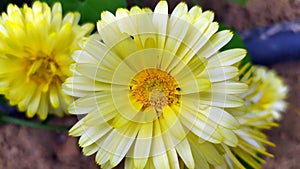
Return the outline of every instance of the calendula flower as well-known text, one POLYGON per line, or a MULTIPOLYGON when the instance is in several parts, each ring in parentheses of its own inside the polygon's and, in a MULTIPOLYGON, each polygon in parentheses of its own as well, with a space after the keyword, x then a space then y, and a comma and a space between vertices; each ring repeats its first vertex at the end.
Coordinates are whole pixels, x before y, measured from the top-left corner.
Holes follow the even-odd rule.
POLYGON ((62 91, 61 85, 67 77, 71 75, 69 67, 73 61, 71 56, 75 49, 78 49, 78 40, 91 32, 93 28, 93 24, 88 24, 81 26, 77 25, 80 18, 80 13, 69 13, 62 19, 62 9, 60 3, 55 3, 52 9, 45 3, 35 1, 31 9, 25 4, 23 8, 19 8, 15 5, 10 4, 7 9, 7 13, 2 13, 0 20, 0 93, 5 95, 11 105, 17 105, 20 111, 26 111, 27 117, 32 117, 37 114, 42 120, 46 118, 49 113, 62 116, 66 110, 67 106, 72 100, 70 96, 65 95, 62 91))
POLYGON ((285 99, 288 90, 282 79, 273 71, 260 66, 253 66, 249 69, 249 64, 243 67, 239 72, 244 75, 241 80, 245 82, 249 85, 249 90, 241 95, 245 100, 245 105, 240 108, 236 108, 228 110, 232 114, 236 114, 235 116, 240 123, 240 128, 234 131, 238 138, 239 144, 235 147, 230 147, 223 145, 226 152, 224 155, 229 168, 245 168, 239 159, 242 159, 245 163, 253 168, 262 168, 262 164, 266 161, 262 157, 262 155, 273 157, 274 156, 266 151, 266 145, 271 146, 275 146, 273 143, 267 140, 267 136, 260 130, 267 129, 278 125, 273 120, 277 120, 281 117, 280 113, 285 110, 286 106, 285 99), (237 112, 244 112, 242 114, 237 112))
POLYGON ((233 131, 239 128, 239 122, 229 113, 223 109, 242 106, 244 101, 237 96, 247 90, 247 85, 236 81, 239 69, 235 66, 246 54, 245 49, 235 49, 219 52, 220 48, 229 42, 233 35, 229 30, 218 32, 218 23, 213 22, 213 13, 209 11, 203 12, 197 5, 189 10, 185 3, 179 3, 170 16, 168 14, 168 6, 166 1, 160 1, 153 12, 149 8, 141 9, 135 6, 129 10, 125 9, 118 9, 115 16, 109 12, 103 12, 98 23, 98 38, 92 37, 83 42, 82 49, 74 53, 73 57, 76 63, 72 65, 73 76, 67 79, 64 86, 65 92, 78 99, 69 106, 70 113, 85 116, 69 130, 71 136, 80 136, 79 143, 86 155, 96 154, 96 161, 103 168, 111 168, 117 166, 125 157, 125 168, 179 168, 182 163, 188 168, 194 168, 200 154, 207 165, 224 162, 224 159, 210 160, 220 156, 213 144, 224 144, 230 146, 235 146, 239 143, 233 131), (193 148, 200 140, 204 143, 200 152, 194 151, 193 148))

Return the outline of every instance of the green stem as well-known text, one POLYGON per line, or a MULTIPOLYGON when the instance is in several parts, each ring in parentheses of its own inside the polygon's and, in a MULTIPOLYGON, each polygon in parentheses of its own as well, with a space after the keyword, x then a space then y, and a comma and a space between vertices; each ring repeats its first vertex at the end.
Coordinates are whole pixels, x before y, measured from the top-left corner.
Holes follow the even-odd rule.
POLYGON ((70 129, 70 127, 68 126, 54 125, 44 124, 40 122, 34 122, 20 119, 12 117, 6 115, 2 115, 1 117, 0 115, 0 121, 3 122, 7 123, 11 123, 24 126, 35 128, 45 129, 49 130, 53 130, 66 131, 70 129))

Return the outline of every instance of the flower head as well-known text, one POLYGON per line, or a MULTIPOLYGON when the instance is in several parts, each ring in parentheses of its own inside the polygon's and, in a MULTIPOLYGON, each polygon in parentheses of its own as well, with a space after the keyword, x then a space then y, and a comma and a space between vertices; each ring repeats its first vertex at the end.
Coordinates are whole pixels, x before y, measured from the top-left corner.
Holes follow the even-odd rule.
POLYGON ((246 82, 249 86, 249 90, 241 95, 245 100, 245 105, 239 108, 229 109, 227 110, 236 116, 240 124, 240 128, 234 131, 240 143, 235 147, 230 147, 223 145, 226 152, 224 155, 228 166, 231 168, 245 168, 239 159, 243 160, 245 163, 253 168, 260 168, 265 161, 261 156, 262 155, 273 157, 274 156, 266 151, 266 145, 271 146, 275 146, 273 142, 268 141, 267 136, 262 131, 262 129, 268 129, 278 125, 273 120, 278 120, 281 116, 281 111, 284 111, 286 107, 285 98, 288 90, 282 79, 273 71, 260 66, 253 66, 249 69, 249 64, 243 67, 239 72, 244 75, 241 80, 246 82), (236 112, 243 112, 241 114, 236 112))
POLYGON ((275 71, 271 70, 267 70, 267 68, 260 66, 256 66, 254 70, 253 75, 248 81, 249 86, 250 90, 243 95, 245 98, 246 102, 245 104, 247 111, 258 115, 269 115, 271 120, 278 120, 281 118, 281 114, 286 108, 286 104, 285 100, 287 96, 288 88, 285 84, 282 78, 277 75, 275 71))
POLYGON ((62 92, 61 85, 67 77, 71 75, 69 67, 73 61, 71 57, 74 50, 78 48, 78 40, 91 32, 93 28, 93 24, 87 24, 83 26, 78 25, 80 14, 76 12, 68 14, 62 19, 62 9, 60 3, 55 3, 52 9, 45 3, 35 1, 31 9, 25 4, 23 8, 19 8, 15 5, 10 4, 7 9, 7 13, 2 13, 0 20, 0 93, 5 95, 12 105, 17 105, 20 111, 26 111, 27 117, 32 117, 36 114, 42 119, 47 118, 48 112, 60 116, 66 111, 67 105, 71 102, 71 98, 62 92))
POLYGON ((110 168, 116 166, 125 157, 125 167, 130 168, 179 168, 180 163, 179 159, 189 168, 194 168, 200 154, 208 165, 204 166, 223 164, 224 160, 213 144, 223 144, 234 147, 238 141, 232 130, 239 128, 239 122, 229 113, 223 109, 242 106, 244 101, 237 96, 247 90, 247 85, 236 81, 238 73, 236 65, 246 54, 245 49, 234 49, 221 52, 219 50, 230 41, 233 34, 229 31, 217 32, 218 24, 213 21, 213 13, 209 11, 203 12, 200 7, 196 6, 189 10, 185 3, 179 3, 170 16, 168 14, 168 6, 166 1, 160 1, 153 12, 149 8, 141 9, 135 6, 129 10, 125 9, 118 9, 115 16, 109 12, 103 12, 98 23, 98 37, 92 37, 82 42, 82 49, 74 53, 73 57, 76 63, 72 65, 73 76, 67 79, 64 85, 65 92, 77 98, 70 106, 69 110, 71 114, 85 115, 70 131, 71 136, 80 136, 79 143, 86 155, 96 153, 96 161, 104 168, 110 168), (203 148, 214 148, 209 150, 194 151, 192 146, 196 146, 201 141, 203 148), (211 160, 213 156, 221 157, 217 161, 211 160))

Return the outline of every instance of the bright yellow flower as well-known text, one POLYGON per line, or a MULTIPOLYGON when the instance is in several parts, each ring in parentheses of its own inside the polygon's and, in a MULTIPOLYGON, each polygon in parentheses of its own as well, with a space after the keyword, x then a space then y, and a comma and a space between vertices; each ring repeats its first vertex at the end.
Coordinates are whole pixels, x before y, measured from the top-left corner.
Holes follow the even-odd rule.
POLYGON ((16 5, 10 4, 7 9, 7 13, 2 13, 0 20, 0 93, 5 95, 12 105, 17 105, 20 111, 26 111, 27 117, 33 117, 36 113, 42 120, 47 117, 48 113, 54 114, 60 116, 66 111, 67 105, 73 100, 62 92, 61 85, 70 74, 69 67, 73 61, 71 57, 74 50, 78 48, 78 40, 91 32, 93 28, 93 24, 87 24, 83 26, 78 25, 80 14, 76 12, 68 14, 62 19, 62 9, 60 3, 55 3, 52 9, 45 3, 36 1, 31 8, 26 5, 19 9, 16 5))
POLYGON ((121 160, 126 157, 125 168, 180 168, 179 158, 187 168, 194 168, 200 154, 206 164, 222 164, 224 161, 214 146, 214 144, 224 144, 230 146, 236 146, 238 141, 233 131, 239 128, 239 122, 223 108, 238 107, 245 103, 237 96, 247 90, 247 85, 236 81, 238 73, 236 65, 246 54, 245 49, 234 49, 221 52, 218 50, 232 39, 232 34, 229 30, 218 32, 218 24, 213 21, 214 14, 210 11, 202 12, 200 7, 196 6, 189 10, 185 3, 180 3, 169 17, 167 1, 160 1, 153 12, 149 9, 141 9, 135 6, 129 10, 125 9, 118 9, 115 16, 109 12, 103 12, 97 25, 99 37, 92 37, 83 42, 82 49, 74 53, 73 57, 76 63, 72 65, 73 76, 67 79, 64 86, 65 92, 78 98, 69 108, 70 114, 85 115, 70 131, 71 136, 80 136, 79 143, 86 155, 96 153, 96 161, 104 168, 112 168, 119 164, 121 160), (201 139, 203 149, 198 152, 192 148, 198 144, 201 139), (220 159, 214 161, 212 157, 221 157, 220 159))

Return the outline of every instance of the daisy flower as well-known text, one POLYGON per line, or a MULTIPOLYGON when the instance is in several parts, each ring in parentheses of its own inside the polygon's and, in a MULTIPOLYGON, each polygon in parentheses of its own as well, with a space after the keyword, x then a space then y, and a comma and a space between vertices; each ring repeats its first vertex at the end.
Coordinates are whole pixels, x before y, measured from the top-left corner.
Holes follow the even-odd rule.
POLYGON ((273 121, 278 120, 281 116, 281 111, 284 111, 286 107, 285 99, 287 94, 288 89, 281 78, 273 71, 261 66, 252 66, 251 69, 249 64, 247 64, 239 71, 244 76, 240 79, 249 85, 249 90, 241 95, 245 100, 245 105, 239 108, 227 109, 231 114, 235 114, 235 116, 238 120, 240 124, 240 128, 234 131, 240 143, 235 147, 230 147, 223 145, 226 153, 224 154, 228 168, 245 168, 240 161, 241 158, 245 163, 253 168, 262 168, 262 163, 266 163, 262 156, 263 155, 271 157, 274 156, 266 151, 266 146, 275 146, 273 142, 268 141, 267 137, 262 131, 262 129, 270 129, 270 128, 279 125, 273 121), (241 114, 237 112, 244 112, 241 114))
POLYGON ((195 162, 200 154, 207 164, 223 163, 224 159, 208 160, 220 156, 213 144, 224 144, 230 146, 235 146, 239 143, 233 131, 239 128, 239 122, 229 113, 223 109, 238 107, 244 104, 239 95, 247 90, 247 85, 237 81, 238 69, 235 64, 243 59, 246 53, 245 49, 233 49, 225 51, 218 51, 232 39, 232 33, 228 30, 217 32, 219 23, 213 22, 214 14, 210 11, 203 12, 200 7, 195 6, 189 10, 185 3, 179 3, 169 17, 168 12, 168 5, 166 1, 160 1, 155 8, 154 12, 147 8, 134 7, 129 10, 125 9, 118 9, 115 16, 109 12, 103 12, 97 24, 98 36, 91 37, 82 42, 82 49, 75 52, 73 56, 75 63, 70 67, 74 75, 67 79, 64 85, 64 91, 77 99, 69 107, 70 113, 80 115, 81 119, 69 132, 73 136, 80 136, 79 143, 85 155, 90 155, 96 153, 96 161, 103 168, 111 168, 117 166, 125 157, 125 168, 178 168, 183 164, 188 168, 195 168, 195 162), (199 142, 203 143, 203 149, 196 153, 193 149, 199 142))
POLYGON ((26 111, 27 117, 32 117, 37 114, 43 121, 49 113, 61 116, 65 113, 68 105, 72 100, 70 96, 65 95, 62 91, 61 85, 67 77, 71 75, 69 67, 73 61, 71 55, 78 46, 78 40, 91 32, 93 28, 93 24, 88 24, 81 26, 77 25, 80 18, 80 13, 69 13, 62 19, 62 8, 60 3, 55 3, 52 9, 45 3, 37 1, 33 3, 32 8, 28 7, 26 4, 21 8, 11 4, 7 7, 7 13, 3 13, 0 17, 0 93, 5 95, 11 105, 17 105, 20 111, 26 111))
POLYGON ((270 120, 279 120, 281 117, 281 112, 285 111, 286 107, 286 103, 285 100, 287 96, 288 88, 285 84, 282 78, 277 75, 275 71, 269 70, 265 67, 260 66, 256 66, 253 73, 253 76, 248 83, 249 85, 249 91, 245 93, 243 97, 247 98, 245 104, 248 110, 247 112, 255 113, 256 114, 270 116, 270 120))

